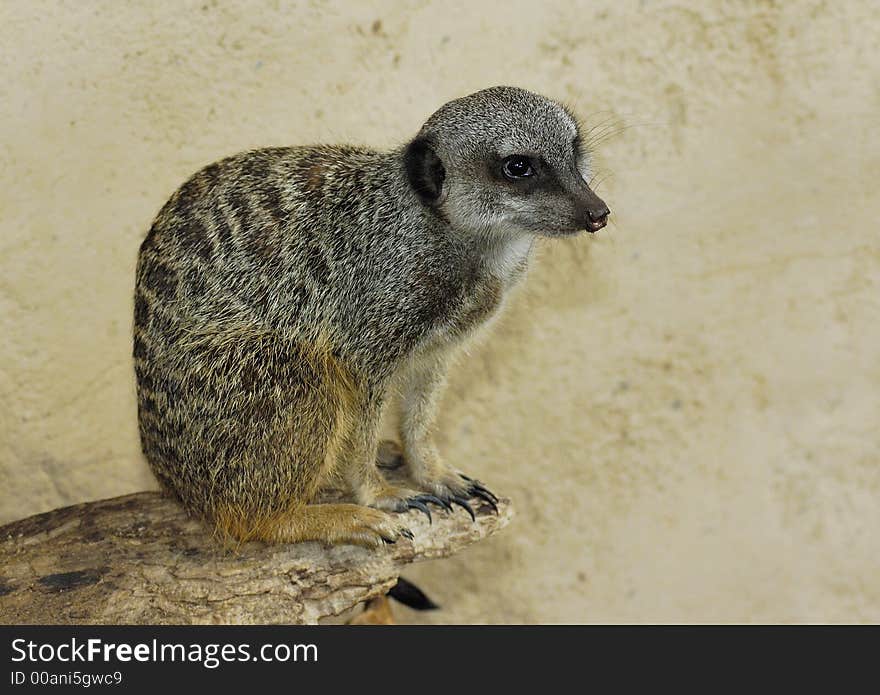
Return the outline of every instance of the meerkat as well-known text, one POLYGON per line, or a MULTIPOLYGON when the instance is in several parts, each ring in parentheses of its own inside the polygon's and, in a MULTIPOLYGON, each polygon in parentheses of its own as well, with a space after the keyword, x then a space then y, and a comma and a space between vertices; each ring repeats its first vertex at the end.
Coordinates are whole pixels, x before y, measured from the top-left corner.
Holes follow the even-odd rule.
POLYGON ((162 486, 227 537, 241 541, 348 543, 374 547, 411 535, 400 512, 458 505, 473 515, 468 499, 498 500, 486 487, 443 461, 430 435, 450 358, 465 341, 499 314, 511 289, 523 278, 536 237, 563 237, 604 227, 610 212, 588 185, 589 155, 573 113, 554 100, 514 87, 493 87, 442 105, 407 144, 387 152, 349 146, 296 146, 248 151, 208 165, 185 182, 162 207, 140 248, 136 273, 133 349, 137 385, 139 429, 144 455, 162 486), (388 484, 376 466, 380 418, 394 384, 400 400, 400 442, 410 483, 403 487, 388 484), (317 492, 331 479, 342 480, 351 493, 352 503, 314 504, 317 492))

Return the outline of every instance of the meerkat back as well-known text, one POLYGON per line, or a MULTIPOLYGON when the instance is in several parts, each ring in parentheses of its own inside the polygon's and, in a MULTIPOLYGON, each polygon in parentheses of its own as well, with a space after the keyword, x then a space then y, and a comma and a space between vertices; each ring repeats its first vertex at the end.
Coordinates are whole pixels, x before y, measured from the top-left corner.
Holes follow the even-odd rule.
POLYGON ((328 474, 346 436, 347 410, 353 397, 353 377, 334 356, 333 340, 322 319, 322 303, 313 299, 322 292, 328 270, 312 229, 291 230, 289 210, 297 206, 296 192, 308 190, 309 182, 291 186, 301 177, 329 172, 344 150, 290 148, 248 152, 210 165, 189 179, 162 208, 140 249, 136 275, 134 349, 140 433, 143 451, 160 483, 192 511, 211 520, 224 535, 237 539, 349 541, 369 545, 398 538, 400 525, 379 511, 347 505, 322 505, 320 516, 302 512, 328 474))

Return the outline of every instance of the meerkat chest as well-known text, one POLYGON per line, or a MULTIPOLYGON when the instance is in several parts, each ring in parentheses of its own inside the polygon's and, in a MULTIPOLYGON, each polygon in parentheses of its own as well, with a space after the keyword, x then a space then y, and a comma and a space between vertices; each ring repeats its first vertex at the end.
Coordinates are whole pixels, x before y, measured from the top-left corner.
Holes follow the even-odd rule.
POLYGON ((453 308, 444 327, 448 333, 454 336, 463 336, 490 320, 501 308, 504 302, 505 288, 504 283, 497 277, 489 275, 474 282, 465 288, 458 301, 453 308))
POLYGON ((483 254, 483 268, 486 273, 496 277, 508 288, 516 284, 524 275, 528 265, 528 261, 534 240, 532 236, 521 235, 505 239, 488 247, 483 254))
POLYGON ((525 274, 532 239, 516 240, 488 249, 480 256, 473 269, 463 281, 458 301, 454 302, 444 327, 451 336, 463 337, 490 321, 501 312, 509 290, 513 288, 525 274))

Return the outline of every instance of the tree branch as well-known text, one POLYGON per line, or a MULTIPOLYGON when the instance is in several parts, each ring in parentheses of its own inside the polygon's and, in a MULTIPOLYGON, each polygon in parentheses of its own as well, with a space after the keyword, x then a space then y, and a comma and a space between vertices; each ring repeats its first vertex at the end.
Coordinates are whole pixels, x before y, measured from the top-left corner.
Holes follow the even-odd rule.
MULTIPOLYGON (((497 515, 481 500, 470 501, 478 516, 475 523, 461 508, 452 513, 434 509, 432 526, 421 512, 409 511, 405 520, 415 537, 374 551, 352 546, 325 547, 315 542, 292 545, 245 544, 238 550, 224 550, 201 522, 188 517, 178 503, 155 492, 140 493, 67 507, 14 522, 0 528, 0 624, 133 623, 138 624, 219 623, 251 624, 268 623, 315 623, 322 617, 340 614, 359 603, 385 594, 395 583, 402 567, 411 562, 448 556, 496 532, 507 524, 513 514, 508 499, 499 500, 497 515)), ((339 491, 330 491, 321 502, 340 500, 339 491)))

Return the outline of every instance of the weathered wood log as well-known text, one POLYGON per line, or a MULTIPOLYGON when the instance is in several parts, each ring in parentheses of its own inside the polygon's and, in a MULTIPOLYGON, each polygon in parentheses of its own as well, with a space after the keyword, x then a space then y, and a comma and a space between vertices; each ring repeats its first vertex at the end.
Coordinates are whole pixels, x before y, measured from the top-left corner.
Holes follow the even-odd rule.
MULTIPOLYGON (((402 518, 415 536, 373 551, 353 546, 325 547, 317 542, 291 545, 246 544, 235 550, 224 549, 199 520, 190 518, 176 502, 156 492, 145 492, 63 508, 0 526, 0 624, 185 624, 198 623, 259 624, 264 623, 313 624, 323 617, 337 615, 365 601, 383 596, 395 583, 403 567, 413 561, 446 557, 496 532, 510 521, 512 512, 508 499, 499 499, 497 515, 485 501, 471 500, 476 522, 461 508, 452 513, 432 508, 433 524, 420 512, 412 510, 402 518)), ((342 499, 338 491, 327 491, 322 503, 342 499)))

